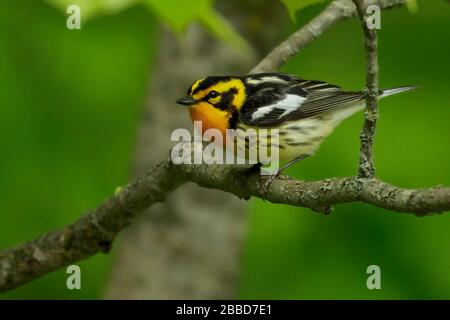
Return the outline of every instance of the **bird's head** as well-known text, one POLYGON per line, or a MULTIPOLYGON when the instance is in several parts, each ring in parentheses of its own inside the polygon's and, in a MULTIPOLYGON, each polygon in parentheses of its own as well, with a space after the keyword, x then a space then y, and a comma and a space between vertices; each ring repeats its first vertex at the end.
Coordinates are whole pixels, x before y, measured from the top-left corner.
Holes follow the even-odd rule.
POLYGON ((187 92, 187 96, 176 101, 179 104, 184 105, 189 107, 190 114, 193 121, 202 121, 203 130, 214 128, 218 129, 224 133, 226 128, 230 128, 230 122, 233 115, 241 108, 245 101, 246 93, 244 82, 239 77, 223 76, 215 76, 201 79, 194 82, 189 88, 187 92))

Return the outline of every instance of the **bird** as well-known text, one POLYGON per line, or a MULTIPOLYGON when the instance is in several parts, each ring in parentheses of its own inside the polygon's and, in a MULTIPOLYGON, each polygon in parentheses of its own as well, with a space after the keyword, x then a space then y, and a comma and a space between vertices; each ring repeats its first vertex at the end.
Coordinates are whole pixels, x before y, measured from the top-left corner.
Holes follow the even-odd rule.
MULTIPOLYGON (((177 104, 187 106, 192 121, 202 121, 202 130, 218 129, 225 138, 227 129, 239 129, 245 132, 251 129, 257 130, 264 129, 271 130, 276 129, 278 134, 278 148, 280 161, 284 163, 266 180, 265 189, 285 169, 299 161, 314 154, 325 138, 329 136, 342 121, 365 108, 365 100, 368 94, 368 90, 356 91, 345 91, 340 87, 324 81, 314 80, 307 80, 295 75, 280 73, 258 73, 241 76, 209 76, 195 81, 189 86, 186 96, 176 101, 177 104)), ((403 86, 376 91, 378 100, 391 95, 416 89, 416 86, 403 86)), ((265 139, 260 138, 253 147, 257 148, 262 145, 266 146, 271 145, 270 132, 265 139)), ((246 137, 245 148, 250 148, 246 137)))

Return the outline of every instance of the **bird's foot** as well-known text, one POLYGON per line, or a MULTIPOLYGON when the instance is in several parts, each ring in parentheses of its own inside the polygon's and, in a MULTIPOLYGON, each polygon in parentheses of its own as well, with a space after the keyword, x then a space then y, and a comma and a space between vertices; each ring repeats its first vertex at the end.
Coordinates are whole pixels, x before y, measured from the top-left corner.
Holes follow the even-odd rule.
POLYGON ((272 175, 264 176, 265 181, 264 182, 263 187, 262 200, 265 201, 266 201, 268 193, 268 190, 273 181, 280 176, 282 170, 278 169, 272 175))

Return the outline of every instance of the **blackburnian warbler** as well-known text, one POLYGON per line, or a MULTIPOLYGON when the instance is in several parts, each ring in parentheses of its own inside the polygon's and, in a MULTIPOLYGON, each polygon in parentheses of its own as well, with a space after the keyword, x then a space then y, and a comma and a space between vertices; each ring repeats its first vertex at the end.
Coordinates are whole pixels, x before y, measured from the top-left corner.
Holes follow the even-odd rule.
MULTIPOLYGON (((189 88, 186 97, 178 100, 177 103, 188 106, 192 121, 201 121, 203 130, 214 128, 219 130, 225 137, 227 129, 257 130, 264 128, 269 130, 278 129, 278 147, 280 160, 287 162, 276 172, 277 176, 281 170, 314 153, 322 142, 340 122, 365 107, 366 91, 343 91, 340 87, 321 81, 303 79, 296 76, 276 73, 262 73, 243 76, 213 76, 195 81, 189 88)), ((378 97, 380 98, 417 88, 412 86, 405 86, 378 91, 378 97)), ((258 147, 262 144, 266 146, 271 144, 270 132, 265 140, 258 140, 258 147)), ((248 148, 248 142, 244 145, 248 148)))

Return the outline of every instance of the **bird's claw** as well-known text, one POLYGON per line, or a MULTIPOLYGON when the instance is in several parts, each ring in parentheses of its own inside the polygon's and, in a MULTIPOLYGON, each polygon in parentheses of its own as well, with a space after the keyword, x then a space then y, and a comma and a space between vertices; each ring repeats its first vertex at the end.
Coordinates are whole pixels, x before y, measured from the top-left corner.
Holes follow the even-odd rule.
POLYGON ((267 176, 266 180, 264 182, 263 187, 262 200, 265 201, 266 201, 268 192, 268 189, 273 181, 277 178, 278 178, 281 172, 282 171, 277 170, 274 174, 267 176))

